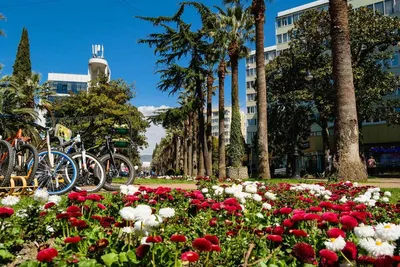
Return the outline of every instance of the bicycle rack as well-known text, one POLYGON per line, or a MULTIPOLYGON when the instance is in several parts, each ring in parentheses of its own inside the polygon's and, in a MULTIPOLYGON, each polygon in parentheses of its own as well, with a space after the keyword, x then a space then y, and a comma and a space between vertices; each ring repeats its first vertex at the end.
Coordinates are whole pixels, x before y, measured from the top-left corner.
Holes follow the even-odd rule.
MULTIPOLYGON (((36 178, 34 180, 32 185, 27 185, 26 178, 26 176, 12 176, 10 180, 10 186, 8 187, 0 187, 0 191, 4 191, 0 193, 0 197, 2 197, 8 195, 29 195, 33 194, 38 187, 38 182, 36 178)), ((2 177, 0 177, 1 181, 2 177)))

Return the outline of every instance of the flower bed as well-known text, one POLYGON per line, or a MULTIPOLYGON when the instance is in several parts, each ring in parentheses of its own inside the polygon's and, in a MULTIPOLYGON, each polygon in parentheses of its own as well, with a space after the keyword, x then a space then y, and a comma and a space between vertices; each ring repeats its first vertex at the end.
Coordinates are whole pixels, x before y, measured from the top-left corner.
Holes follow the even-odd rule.
POLYGON ((66 197, 48 196, 45 191, 36 191, 34 198, 7 197, 1 200, 0 217, 0 264, 12 262, 26 266, 52 265, 57 266, 210 266, 330 266, 391 266, 400 262, 399 252, 400 242, 400 204, 389 204, 390 192, 381 192, 379 188, 355 186, 350 183, 293 185, 287 184, 268 185, 263 183, 252 182, 223 186, 213 184, 208 180, 198 182, 199 190, 189 191, 160 187, 156 189, 130 186, 121 188, 121 192, 99 195, 73 192, 66 197))

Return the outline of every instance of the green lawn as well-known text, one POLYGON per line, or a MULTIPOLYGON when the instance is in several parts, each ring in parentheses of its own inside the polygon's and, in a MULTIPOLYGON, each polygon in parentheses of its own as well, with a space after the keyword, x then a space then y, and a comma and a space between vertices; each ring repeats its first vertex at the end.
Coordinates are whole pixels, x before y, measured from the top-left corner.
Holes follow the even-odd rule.
POLYGON ((138 179, 136 178, 134 182, 135 185, 140 184, 140 185, 145 184, 161 184, 159 185, 166 184, 195 184, 196 182, 196 181, 178 180, 156 179, 158 178, 146 179, 138 179))

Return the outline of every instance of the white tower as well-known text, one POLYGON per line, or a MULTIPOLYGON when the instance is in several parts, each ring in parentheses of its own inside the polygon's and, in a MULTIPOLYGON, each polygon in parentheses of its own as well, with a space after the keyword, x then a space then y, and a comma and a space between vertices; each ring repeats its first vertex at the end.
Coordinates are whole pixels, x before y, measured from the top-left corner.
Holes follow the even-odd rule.
POLYGON ((101 74, 103 74, 107 76, 109 82, 111 79, 111 71, 106 60, 104 58, 104 46, 102 45, 92 45, 92 57, 89 61, 89 66, 88 70, 89 82, 95 79, 101 74))

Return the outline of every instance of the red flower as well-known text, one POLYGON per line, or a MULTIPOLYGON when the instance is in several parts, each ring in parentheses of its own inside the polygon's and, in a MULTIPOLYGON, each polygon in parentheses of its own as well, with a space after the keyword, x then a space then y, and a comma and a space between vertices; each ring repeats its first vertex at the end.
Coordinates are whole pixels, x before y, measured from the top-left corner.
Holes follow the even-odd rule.
POLYGON ((336 253, 330 250, 326 249, 321 249, 319 253, 321 257, 322 257, 328 260, 328 262, 336 262, 338 261, 338 257, 336 253))
POLYGON ((359 225, 357 221, 354 217, 346 215, 340 219, 340 221, 342 225, 345 230, 350 230, 359 225))
POLYGON ((324 212, 326 213, 322 214, 322 219, 325 221, 332 223, 337 223, 339 221, 338 218, 338 214, 331 212, 324 212))
POLYGON ((279 243, 282 242, 283 239, 282 238, 280 235, 268 235, 267 238, 268 240, 279 243))
POLYGON ((82 196, 79 196, 77 199, 77 201, 82 203, 86 201, 86 198, 82 196))
POLYGON ((86 222, 83 220, 79 220, 73 217, 69 219, 70 222, 72 226, 77 227, 79 229, 83 229, 87 227, 88 226, 86 222))
POLYGON ((285 208, 282 208, 279 210, 280 214, 290 214, 292 212, 292 208, 287 207, 283 207, 285 208))
POLYGON ((146 238, 146 243, 161 243, 162 241, 162 237, 160 236, 150 236, 146 238))
POLYGON ((80 197, 81 196, 80 193, 76 192, 72 192, 68 194, 68 199, 71 200, 77 200, 79 196, 80 197))
POLYGON ((221 251, 221 249, 219 245, 212 245, 212 251, 219 252, 221 251))
POLYGON ((320 204, 318 206, 322 208, 328 209, 332 209, 333 208, 333 204, 329 202, 320 202, 320 204))
POLYGON ((222 202, 226 205, 235 205, 239 204, 236 198, 229 198, 223 201, 225 202, 222 202))
POLYGON ((111 225, 115 223, 115 218, 113 217, 107 216, 100 218, 100 223, 102 227, 107 228, 111 227, 111 225))
POLYGON ((170 239, 170 241, 175 242, 186 242, 187 240, 187 239, 184 235, 180 235, 176 234, 177 235, 172 235, 170 239))
POLYGON ((292 227, 294 223, 289 219, 285 219, 283 222, 283 226, 288 227, 286 228, 291 228, 292 227))
POLYGON ((304 213, 296 213, 298 214, 294 214, 291 218, 291 219, 293 222, 302 221, 304 220, 304 213))
POLYGON ((197 238, 193 241, 192 245, 194 248, 200 251, 211 251, 212 249, 212 243, 206 239, 204 238, 197 238))
POLYGON ((56 219, 65 219, 70 217, 71 215, 71 213, 69 212, 63 212, 61 213, 56 215, 56 219))
POLYGON ((321 219, 320 215, 311 213, 308 213, 304 215, 304 220, 308 221, 317 220, 317 221, 321 219))
POLYGON ((315 259, 315 252, 312 246, 306 243, 297 243, 293 248, 293 252, 294 256, 301 262, 304 263, 313 263, 315 259))
POLYGON ((376 259, 372 257, 368 256, 361 256, 357 258, 357 264, 374 264, 376 261, 376 259))
POLYGON ((79 236, 74 236, 76 237, 68 237, 64 239, 65 244, 66 243, 70 243, 74 244, 79 242, 81 239, 79 236))
POLYGON ((295 235, 297 237, 307 237, 308 235, 304 230, 294 229, 289 231, 290 233, 295 235))
POLYGON ((331 238, 339 238, 337 237, 342 236, 344 239, 346 236, 345 231, 344 233, 341 229, 337 228, 332 228, 327 231, 327 234, 330 239, 331 238))
POLYGON ((43 217, 47 215, 47 212, 45 211, 43 211, 38 214, 40 215, 38 216, 43 217))
POLYGON ((103 238, 101 239, 96 242, 97 248, 102 249, 106 248, 108 246, 109 242, 107 239, 103 238))
POLYGON ((311 212, 321 212, 322 210, 322 208, 320 207, 310 207, 309 210, 311 212))
POLYGON ((350 260, 356 260, 357 258, 357 246, 353 243, 348 241, 347 240, 346 245, 342 251, 345 256, 350 260))
POLYGON ((14 211, 12 208, 6 207, 0 207, 0 218, 2 218, 2 219, 11 217, 13 215, 14 211))
POLYGON ((50 202, 46 204, 45 203, 44 209, 48 209, 56 205, 54 202, 50 202))
POLYGON ((364 212, 358 211, 356 212, 351 212, 350 215, 351 216, 355 218, 356 219, 361 222, 365 222, 367 217, 367 212, 364 212))
POLYGON ((150 247, 149 245, 143 244, 141 245, 140 246, 136 248, 136 254, 137 258, 141 259, 144 258, 148 251, 149 251, 150 247))
POLYGON ((219 245, 219 240, 217 236, 213 235, 208 235, 208 234, 203 237, 206 239, 214 245, 219 245))
POLYGON ((80 212, 82 210, 77 206, 72 205, 74 206, 69 206, 66 210, 67 212, 74 213, 80 212))
POLYGON ((41 262, 52 262, 54 258, 58 256, 58 251, 56 249, 52 248, 46 248, 48 249, 41 250, 37 255, 37 260, 41 262))
POLYGON ((222 208, 220 203, 214 203, 211 207, 212 210, 216 211, 220 211, 222 208))
POLYGON ((213 227, 217 226, 217 218, 212 218, 209 222, 209 226, 213 227))
POLYGON ((181 255, 181 259, 182 261, 195 262, 199 259, 199 255, 195 252, 193 251, 190 251, 186 252, 181 255))
POLYGON ((102 205, 104 204, 98 203, 97 206, 99 209, 104 210, 106 209, 106 206, 102 205))
POLYGON ((86 199, 94 201, 101 201, 102 198, 97 194, 91 194, 87 196, 86 199))
POLYGON ((381 256, 377 258, 375 263, 374 266, 379 267, 393 266, 393 262, 394 262, 393 258, 389 256, 381 256))

